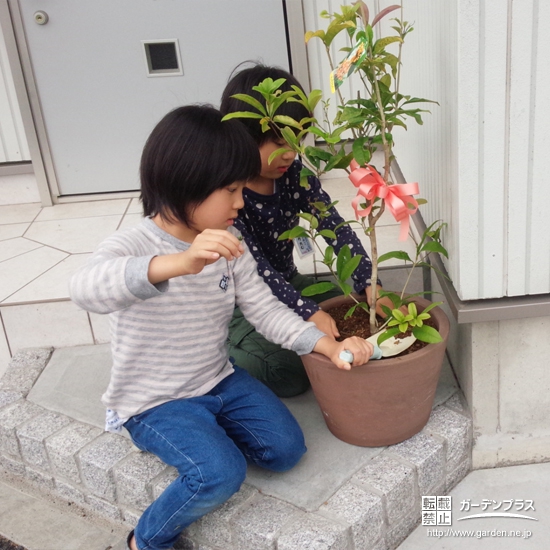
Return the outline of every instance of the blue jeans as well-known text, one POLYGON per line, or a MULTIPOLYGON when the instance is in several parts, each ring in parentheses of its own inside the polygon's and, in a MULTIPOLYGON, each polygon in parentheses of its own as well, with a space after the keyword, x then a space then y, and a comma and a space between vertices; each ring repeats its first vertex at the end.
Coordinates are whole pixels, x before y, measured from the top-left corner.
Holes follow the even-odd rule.
POLYGON ((223 380, 209 392, 202 396, 168 402, 130 418, 124 425, 138 448, 153 453, 167 464, 175 467, 180 474, 144 512, 135 529, 136 542, 140 550, 158 550, 170 548, 185 527, 222 504, 238 491, 246 475, 247 461, 277 472, 285 471, 296 465, 306 450, 302 431, 287 407, 267 388, 239 367, 235 367, 235 372, 223 380))

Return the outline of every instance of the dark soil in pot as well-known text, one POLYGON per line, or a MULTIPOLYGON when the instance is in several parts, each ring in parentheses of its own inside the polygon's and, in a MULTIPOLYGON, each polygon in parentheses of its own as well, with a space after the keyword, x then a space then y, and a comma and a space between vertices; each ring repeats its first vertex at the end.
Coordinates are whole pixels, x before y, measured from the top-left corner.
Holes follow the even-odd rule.
MULTIPOLYGON (((340 333, 339 341, 352 336, 357 336, 366 339, 371 336, 369 317, 367 313, 363 310, 358 308, 353 315, 346 319, 345 315, 350 308, 347 304, 331 308, 329 312, 335 321, 340 333)), ((400 355, 406 355, 423 348, 428 344, 417 340, 408 348, 400 355)), ((435 328, 436 326, 432 319, 428 319, 425 324, 435 328)), ((379 319, 380 327, 384 320, 379 319)), ((399 336, 405 337, 408 334, 399 336)))

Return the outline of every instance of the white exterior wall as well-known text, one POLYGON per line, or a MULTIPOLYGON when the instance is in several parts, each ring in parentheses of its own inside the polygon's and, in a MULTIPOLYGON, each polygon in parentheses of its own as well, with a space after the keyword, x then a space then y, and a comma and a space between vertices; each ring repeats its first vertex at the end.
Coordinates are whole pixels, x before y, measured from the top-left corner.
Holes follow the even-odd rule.
POLYGON ((30 154, 24 131, 23 124, 14 85, 2 28, 0 25, 0 163, 30 161, 30 154))
MULTIPOLYGON (((545 55, 550 49, 550 35, 544 30, 550 22, 550 3, 537 0, 430 0, 403 0, 403 19, 414 23, 415 29, 407 38, 403 53, 402 93, 437 100, 440 106, 427 106, 432 114, 425 114, 423 127, 411 121, 408 131, 394 131, 397 161, 408 181, 418 181, 422 195, 429 203, 421 208, 426 223, 441 219, 450 224, 444 240, 452 259, 446 264, 460 299, 467 300, 550 293, 550 217, 545 210, 550 198, 550 187, 544 165, 550 146, 550 104, 546 99, 550 90, 550 66, 545 55)), ((312 30, 326 27, 326 20, 316 17, 322 9, 335 10, 342 3, 334 0, 304 0, 306 28, 312 30)), ((328 90, 326 63, 321 75, 319 68, 323 54, 312 42, 308 49, 313 86, 328 90)), ((366 0, 372 14, 396 2, 392 0, 366 0)), ((384 20, 384 27, 390 26, 394 12, 384 20)))
POLYGON ((542 30, 550 21, 550 4, 534 0, 503 2, 499 0, 457 0, 427 3, 420 0, 404 0, 406 19, 417 22, 406 51, 403 89, 416 95, 426 94, 440 102, 441 108, 434 108, 423 129, 413 128, 399 140, 397 151, 398 161, 407 179, 420 181, 433 207, 425 217, 428 222, 440 216, 450 222, 449 247, 452 253, 449 270, 459 297, 466 300, 549 293, 550 289, 550 217, 546 213, 550 192, 544 165, 550 146, 550 106, 545 99, 550 88, 550 66, 545 55, 550 46, 550 37, 542 30))

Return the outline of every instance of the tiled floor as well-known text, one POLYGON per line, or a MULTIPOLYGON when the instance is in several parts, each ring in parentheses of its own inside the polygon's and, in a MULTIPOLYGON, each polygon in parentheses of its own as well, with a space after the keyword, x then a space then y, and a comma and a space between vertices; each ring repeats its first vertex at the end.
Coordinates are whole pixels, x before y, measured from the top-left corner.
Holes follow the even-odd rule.
MULTIPOLYGON (((116 199, 63 204, 45 208, 37 201, 37 195, 33 190, 32 175, 0 177, 0 375, 4 372, 10 357, 19 349, 38 346, 64 347, 109 342, 106 317, 87 313, 79 309, 69 300, 67 282, 70 276, 89 256, 103 239, 114 232, 139 223, 141 217, 141 206, 137 198, 116 199)), ((323 185, 333 200, 339 200, 338 209, 345 220, 353 219, 351 200, 355 194, 354 188, 346 178, 326 180, 323 185)), ((410 240, 403 244, 397 241, 399 226, 388 213, 380 219, 378 235, 380 254, 398 248, 411 251, 413 244, 410 240)), ((307 273, 323 272, 322 267, 310 256, 296 259, 300 272, 307 273)), ((368 252, 370 247, 367 237, 358 231, 368 252)))

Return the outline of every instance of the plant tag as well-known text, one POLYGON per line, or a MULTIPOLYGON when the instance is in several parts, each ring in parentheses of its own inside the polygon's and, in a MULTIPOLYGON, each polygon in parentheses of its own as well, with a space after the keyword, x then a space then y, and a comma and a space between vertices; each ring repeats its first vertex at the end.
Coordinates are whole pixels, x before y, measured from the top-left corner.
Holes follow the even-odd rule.
POLYGON ((293 240, 295 248, 300 258, 303 258, 313 254, 314 250, 311 241, 308 237, 298 237, 293 240))
POLYGON ((353 48, 342 62, 329 74, 331 92, 334 93, 352 73, 356 70, 367 55, 367 45, 364 40, 360 40, 357 45, 353 48))

